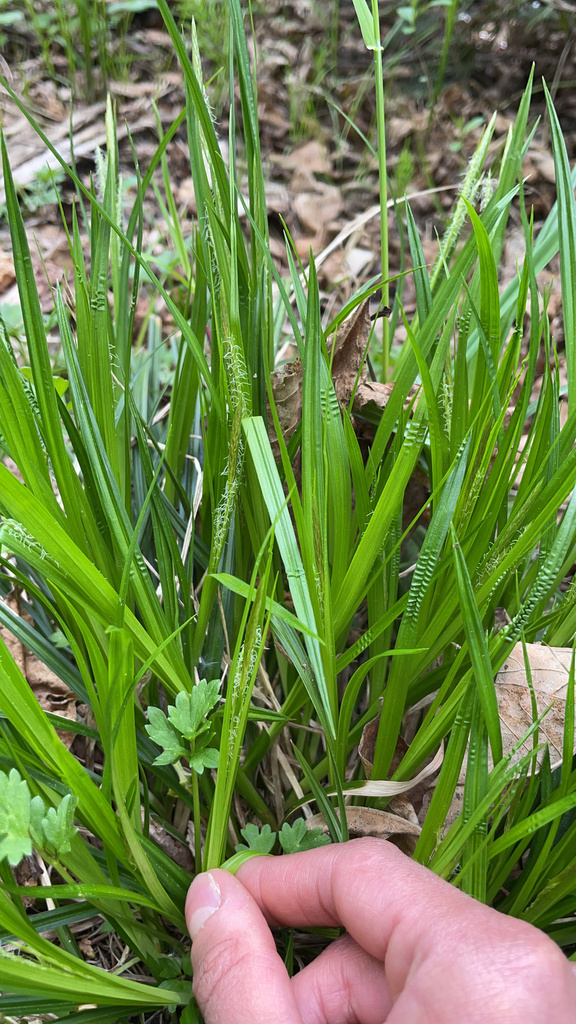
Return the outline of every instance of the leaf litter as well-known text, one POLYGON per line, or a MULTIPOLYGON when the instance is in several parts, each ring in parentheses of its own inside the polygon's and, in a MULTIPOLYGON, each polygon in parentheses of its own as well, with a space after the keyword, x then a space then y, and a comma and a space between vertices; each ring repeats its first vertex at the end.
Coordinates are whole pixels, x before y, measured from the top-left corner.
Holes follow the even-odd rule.
MULTIPOLYGON (((342 306, 379 266, 378 217, 365 217, 377 197, 376 165, 365 154, 349 124, 338 115, 338 134, 328 113, 326 93, 314 85, 314 47, 306 41, 320 39, 327 26, 300 0, 287 3, 272 2, 257 20, 259 114, 268 180, 267 197, 273 256, 281 272, 287 269, 282 221, 287 225, 299 255, 305 259, 311 249, 320 258, 323 305, 342 306), (294 107, 297 111, 299 139, 295 138, 294 107), (346 235, 332 252, 331 243, 346 235), (312 95, 312 110, 303 109, 312 95)), ((474 91, 453 83, 440 97, 432 119, 408 89, 391 98, 389 168, 392 179, 398 174, 404 148, 426 145, 427 166, 415 168, 407 189, 417 194, 411 204, 422 238, 426 260, 433 261, 442 213, 453 204, 453 184, 478 139, 478 130, 461 131, 474 115, 488 116, 501 99, 523 84, 526 74, 507 58, 504 35, 489 39, 492 59, 486 72, 489 87, 474 91), (447 192, 430 192, 430 183, 447 192)), ((119 106, 119 149, 124 175, 133 173, 126 122, 143 164, 155 148, 155 123, 148 110, 153 97, 164 129, 171 123, 184 101, 180 73, 169 71, 151 83, 141 80, 111 84, 119 106)), ((29 94, 50 138, 68 160, 73 151, 83 179, 88 182, 96 148, 104 143, 103 102, 87 106, 75 100, 72 115, 72 144, 68 138, 70 97, 65 88, 49 87, 36 68, 31 78, 29 94)), ((370 380, 366 358, 372 327, 367 300, 339 327, 335 340, 328 339, 335 390, 341 404, 360 416, 372 405, 382 411, 394 385, 370 380)), ((563 714, 571 652, 530 643, 527 647, 538 711, 552 705, 540 726, 540 735, 549 743, 552 762, 562 756, 563 714)), ((341 3, 340 81, 334 91, 343 113, 355 117, 357 128, 369 133, 373 112, 371 96, 356 109, 355 99, 367 67, 363 48, 350 31, 351 5, 341 3)), ((532 707, 521 648, 515 648, 495 680, 506 750, 532 723, 532 707)), ((51 312, 53 283, 70 270, 64 233, 56 207, 44 207, 26 221, 48 261, 34 258, 38 281, 46 268, 49 280, 41 295, 45 313, 51 312)), ((4 97, 3 128, 11 147, 14 177, 23 192, 50 160, 38 137, 4 97)), ((296 358, 275 369, 272 378, 273 395, 285 440, 297 429, 301 417, 302 366, 296 358)), ((366 808, 346 808, 352 835, 419 834, 418 818, 408 800, 398 815, 366 808)), ((68 718, 76 715, 74 696, 20 644, 10 640, 14 656, 44 708, 52 710, 59 701, 66 703, 68 718)), ((541 220, 555 199, 546 132, 541 128, 526 166, 528 198, 541 220)), ((167 149, 177 200, 183 213, 193 212, 185 161, 178 138, 167 149)), ((0 223, 0 307, 17 305, 6 223, 0 223)), ((153 201, 148 198, 143 243, 153 247, 165 228, 153 201)), ((508 243, 499 270, 502 282, 515 277, 521 250, 508 243)), ((564 116, 573 118, 566 142, 573 153, 576 147, 576 106, 566 97, 564 116)), ((555 336, 562 337, 558 292, 552 289, 549 308, 555 336)), ((494 145, 501 145, 513 117, 504 112, 498 117, 494 145)), ((402 302, 409 313, 415 308, 415 292, 410 276, 404 280, 402 302)), ((400 239, 392 226, 390 266, 400 266, 400 239)), ((166 54, 166 35, 146 33, 159 54, 166 54)), ((31 68, 10 69, 23 83, 31 68)), ((227 114, 223 108, 220 129, 224 138, 227 128, 227 114)), ((71 194, 64 185, 62 199, 69 210, 71 194)), ((165 335, 173 327, 163 310, 165 335)), ((396 68, 398 82, 403 82, 404 68, 396 68)))

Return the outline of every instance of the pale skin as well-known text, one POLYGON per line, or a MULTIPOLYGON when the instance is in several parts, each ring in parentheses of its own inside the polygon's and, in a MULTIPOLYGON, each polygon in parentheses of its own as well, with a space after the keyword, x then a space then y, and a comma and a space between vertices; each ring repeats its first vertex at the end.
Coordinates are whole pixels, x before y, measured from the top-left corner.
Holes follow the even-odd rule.
POLYGON ((502 915, 470 898, 382 840, 366 838, 288 856, 255 858, 242 865, 235 878, 222 869, 198 876, 190 886, 185 915, 193 938, 194 992, 207 1024, 481 1024, 576 1024, 576 976, 573 966, 551 940, 530 924, 502 915), (347 932, 290 980, 269 928, 279 925, 288 927, 343 926, 347 932))

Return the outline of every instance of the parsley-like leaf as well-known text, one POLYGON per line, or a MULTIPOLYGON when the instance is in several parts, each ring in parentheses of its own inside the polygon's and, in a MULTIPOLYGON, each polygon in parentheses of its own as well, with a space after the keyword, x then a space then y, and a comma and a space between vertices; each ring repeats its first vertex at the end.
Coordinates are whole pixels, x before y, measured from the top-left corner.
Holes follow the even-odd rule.
POLYGON ((304 818, 298 818, 291 827, 288 823, 284 823, 279 834, 279 841, 285 853, 289 853, 300 852, 329 844, 331 841, 329 837, 323 834, 321 828, 316 828, 308 830, 304 818))
POLYGON ((164 752, 155 759, 153 765, 159 765, 172 764, 183 756, 187 757, 188 753, 180 741, 180 735, 162 711, 158 707, 150 706, 148 712, 149 724, 144 727, 152 740, 160 746, 164 748, 164 752))
POLYGON ((179 746, 165 749, 162 754, 158 755, 152 763, 154 765, 166 765, 173 764, 181 758, 184 757, 188 757, 189 752, 179 746))
POLYGON ((57 808, 50 806, 43 820, 42 824, 47 843, 55 850, 57 855, 64 854, 70 852, 72 839, 78 830, 73 823, 74 812, 78 802, 77 798, 68 792, 63 798, 57 808))
POLYGON ((177 695, 175 705, 169 706, 168 715, 171 725, 183 736, 190 741, 194 740, 205 718, 218 701, 220 681, 216 679, 209 682, 202 680, 197 684, 189 694, 181 692, 177 695))
POLYGON ((190 767, 200 775, 203 773, 204 768, 213 769, 218 766, 219 754, 218 750, 213 747, 206 747, 198 752, 188 755, 190 767))
POLYGON ((244 829, 241 829, 241 834, 247 842, 236 844, 235 848, 237 852, 248 850, 252 850, 264 854, 270 853, 276 841, 276 832, 272 832, 271 828, 269 824, 265 824, 261 830, 253 823, 248 823, 244 829))
POLYGON ((38 849, 44 849, 46 842, 46 837, 44 831, 43 822, 46 812, 45 804, 42 798, 38 795, 32 798, 30 805, 30 819, 29 830, 34 846, 38 849))
POLYGON ((7 858, 10 864, 14 866, 18 864, 24 856, 32 854, 32 843, 29 833, 31 797, 28 785, 16 769, 12 769, 8 775, 0 771, 0 859, 7 858))

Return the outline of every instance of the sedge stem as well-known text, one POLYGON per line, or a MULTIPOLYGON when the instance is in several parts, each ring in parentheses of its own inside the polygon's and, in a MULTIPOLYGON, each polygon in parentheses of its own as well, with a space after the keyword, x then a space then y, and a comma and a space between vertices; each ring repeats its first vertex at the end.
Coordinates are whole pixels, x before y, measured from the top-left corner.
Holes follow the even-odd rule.
MULTIPOLYGON (((379 171, 379 196, 381 212, 380 228, 381 248, 381 263, 383 283, 382 290, 382 304, 386 307, 389 303, 389 290, 388 235, 386 151, 384 92, 382 52, 380 37, 380 27, 378 9, 378 0, 372 0, 372 9, 375 41, 374 54, 376 106, 377 126, 377 147, 379 171)), ((382 324, 383 328, 382 378, 385 383, 389 379, 390 345, 388 320, 383 318, 382 324)))

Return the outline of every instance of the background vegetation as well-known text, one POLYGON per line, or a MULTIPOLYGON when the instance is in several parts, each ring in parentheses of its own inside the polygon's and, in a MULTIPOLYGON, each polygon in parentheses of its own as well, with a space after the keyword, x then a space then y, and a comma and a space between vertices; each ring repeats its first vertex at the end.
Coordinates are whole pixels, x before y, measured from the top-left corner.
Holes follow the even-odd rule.
MULTIPOLYGON (((354 4, 366 52, 365 93, 371 124, 367 145, 381 210, 395 209, 378 227, 382 264, 330 313, 314 253, 301 253, 286 227, 281 263, 273 258, 258 112, 258 68, 247 43, 260 11, 242 12, 239 0, 217 5, 228 26, 224 49, 204 6, 159 5, 56 5, 56 15, 31 6, 4 9, 0 20, 16 62, 32 36, 47 74, 68 77, 90 102, 130 68, 130 19, 158 10, 184 78, 185 104, 166 129, 157 117, 158 140, 145 167, 133 145, 132 180, 122 187, 115 106, 107 102, 104 145, 89 180, 52 145, 10 68, 2 85, 60 165, 75 202, 61 206, 73 278, 53 292, 53 315, 44 316, 8 146, 2 141, 5 206, 18 290, 21 327, 0 319, 0 591, 0 844, 0 1012, 19 1017, 46 1012, 66 1021, 195 1020, 182 907, 193 872, 260 852, 290 852, 363 832, 397 836, 406 851, 479 899, 540 926, 571 954, 576 947, 575 880, 574 669, 564 669, 559 756, 550 757, 545 698, 531 678, 536 645, 571 651, 576 631, 573 572, 576 542, 576 251, 575 177, 551 94, 543 85, 557 199, 536 224, 522 168, 535 138, 531 73, 501 147, 493 146, 496 119, 458 132, 465 172, 432 265, 405 191, 416 163, 386 174, 387 79, 408 50, 426 62, 420 101, 434 104, 467 62, 463 31, 486 7, 445 4, 441 36, 436 3, 393 8, 389 27, 361 0, 354 4), (82 711, 68 723, 45 710, 29 684, 24 648, 66 685, 82 711), (519 656, 531 715, 514 739, 495 676, 519 656), (184 217, 174 198, 170 144, 181 140, 193 186, 194 212, 184 217), (553 335, 540 273, 557 259, 562 296, 561 338, 553 335), (497 273, 509 234, 519 223, 524 249, 515 274, 504 284, 497 273), (113 934, 107 963, 79 943, 78 923, 87 921, 92 935, 113 934), (162 252, 144 246, 151 200, 164 225, 162 252), (40 886, 23 885, 23 858, 38 866, 40 886), (403 261, 391 279, 389 253, 399 239, 403 261), (229 128, 217 134, 212 102, 229 128), (368 349, 379 379, 369 380, 368 349), (383 330, 374 316, 387 305, 383 330)), ((313 10, 329 29, 316 77, 330 61, 338 77, 341 13, 335 4, 313 10)), ((299 114, 298 133, 334 114, 335 96, 316 82, 299 114)), ((290 969, 319 950, 322 939, 283 934, 278 940, 290 969)), ((546 31, 564 31, 564 6, 507 9, 507 19, 547 19, 546 31)), ((356 129, 353 107, 337 113, 340 137, 356 129)), ((499 5, 489 31, 500 32, 499 5)))

